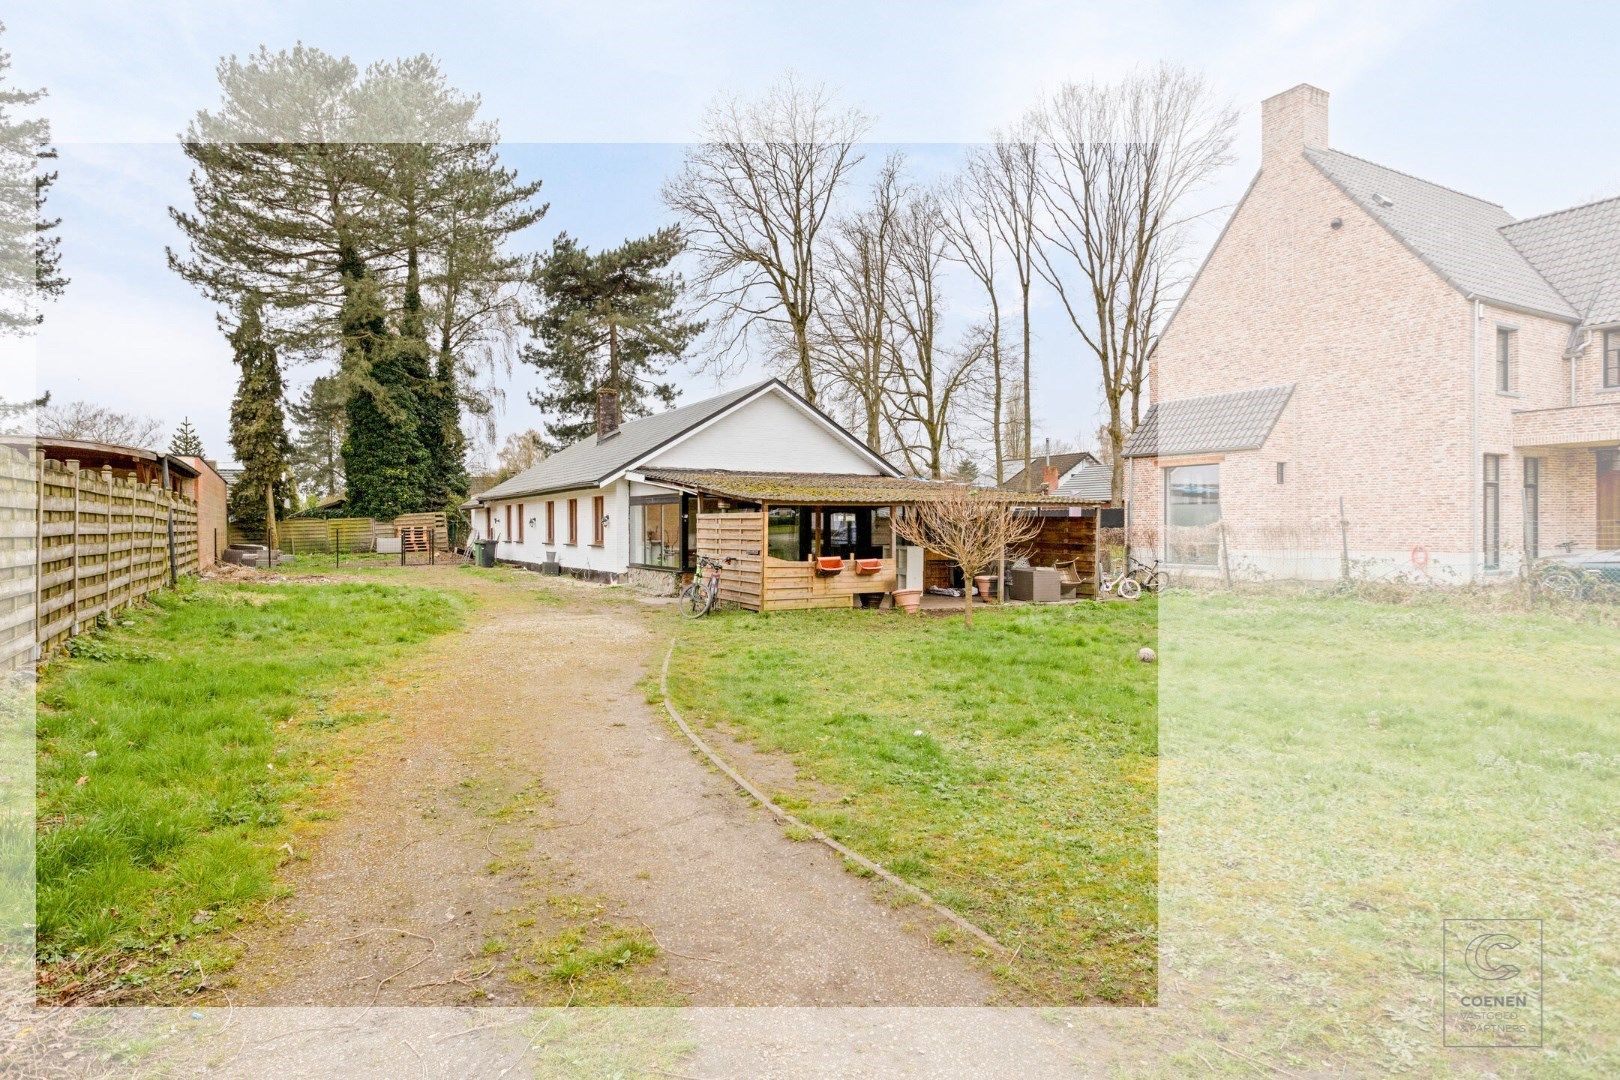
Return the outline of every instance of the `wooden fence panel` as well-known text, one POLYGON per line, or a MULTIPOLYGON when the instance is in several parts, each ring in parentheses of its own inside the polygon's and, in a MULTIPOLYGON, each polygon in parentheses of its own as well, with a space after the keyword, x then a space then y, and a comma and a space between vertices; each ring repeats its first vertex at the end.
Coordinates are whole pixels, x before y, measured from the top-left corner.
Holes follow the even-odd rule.
POLYGON ((120 611, 170 582, 170 520, 174 529, 174 573, 195 574, 198 568, 197 510, 193 501, 161 487, 114 475, 110 467, 97 471, 81 470, 75 462, 46 461, 41 454, 30 458, 9 449, 0 455, 0 670, 24 670, 101 616, 120 611))

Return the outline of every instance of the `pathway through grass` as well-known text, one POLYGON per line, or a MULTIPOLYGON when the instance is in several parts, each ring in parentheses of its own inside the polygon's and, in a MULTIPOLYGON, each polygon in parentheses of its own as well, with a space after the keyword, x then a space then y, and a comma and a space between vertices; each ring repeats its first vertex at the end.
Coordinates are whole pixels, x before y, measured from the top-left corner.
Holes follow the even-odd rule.
POLYGON ((802 777, 824 784, 822 796, 786 793, 781 800, 802 817, 936 896, 1018 952, 1001 973, 1039 1001, 1144 1004, 1154 1001, 1156 944, 1156 670, 1136 658, 1155 638, 1154 606, 1146 604, 984 610, 969 631, 958 620, 864 612, 727 613, 683 625, 670 687, 679 707, 692 721, 717 723, 762 747, 790 754, 802 777))
POLYGON ((270 895, 284 840, 286 811, 331 764, 321 754, 335 730, 370 718, 328 708, 333 693, 459 621, 461 602, 448 592, 365 584, 287 585, 191 584, 119 616, 113 628, 75 641, 72 656, 49 665, 38 688, 38 767, 37 913, 41 995, 51 999, 137 988, 187 940, 224 926, 239 906, 270 895))

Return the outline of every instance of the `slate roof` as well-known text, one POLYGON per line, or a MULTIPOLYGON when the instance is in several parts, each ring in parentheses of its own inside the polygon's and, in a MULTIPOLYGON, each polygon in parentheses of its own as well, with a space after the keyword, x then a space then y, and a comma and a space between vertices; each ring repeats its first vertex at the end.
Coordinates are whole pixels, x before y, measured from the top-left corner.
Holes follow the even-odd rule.
POLYGON ((1048 463, 1057 468, 1060 476, 1066 475, 1078 466, 1088 462, 1095 462, 1095 457, 1087 452, 1045 454, 1037 458, 1029 465, 1021 469, 1000 486, 1005 490, 1023 490, 1026 473, 1030 474, 1033 489, 1038 489, 1044 477, 1044 470, 1048 463))
POLYGON ((1281 385, 1154 404, 1127 441, 1123 452, 1126 457, 1168 456, 1258 449, 1270 434, 1293 392, 1294 384, 1281 385))
POLYGON ((1506 238, 1569 301, 1584 322, 1597 325, 1620 322, 1620 196, 1512 223, 1502 229, 1506 238))
MULTIPOLYGON (((1307 148, 1303 154, 1331 181, 1460 292, 1511 306, 1571 319, 1580 318, 1577 308, 1509 238, 1508 231, 1515 218, 1503 207, 1335 150, 1307 148)), ((1615 249, 1596 247, 1589 252, 1593 258, 1606 257, 1611 268, 1616 261, 1615 249)))
POLYGON ((812 505, 884 505, 920 502, 970 488, 978 497, 1022 505, 1037 504, 1072 505, 1083 500, 1074 497, 1017 492, 919 478, 849 474, 739 471, 716 469, 647 468, 640 473, 650 482, 660 482, 747 502, 812 505))
POLYGON ((1057 495, 1091 502, 1112 502, 1112 466, 1093 461, 1081 468, 1059 486, 1057 495))
POLYGON ((730 408, 776 380, 765 380, 663 413, 623 423, 617 434, 602 442, 594 435, 569 446, 477 496, 478 502, 562 490, 594 487, 684 433, 730 408))

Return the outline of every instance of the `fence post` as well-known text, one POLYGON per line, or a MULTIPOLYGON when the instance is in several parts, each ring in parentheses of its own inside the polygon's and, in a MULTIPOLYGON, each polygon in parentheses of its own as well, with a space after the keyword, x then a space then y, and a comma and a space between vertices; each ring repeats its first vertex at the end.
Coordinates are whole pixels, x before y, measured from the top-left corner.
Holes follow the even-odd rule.
POLYGON ((44 642, 41 633, 44 627, 42 610, 43 602, 43 550, 46 491, 45 451, 37 446, 32 457, 36 476, 34 573, 34 610, 33 623, 34 653, 33 658, 36 662, 42 659, 44 654, 44 642))
POLYGON ((71 597, 68 633, 70 636, 77 631, 79 600, 79 583, 82 553, 80 549, 81 541, 80 533, 81 507, 79 464, 78 460, 68 460, 66 464, 71 475, 73 504, 71 541, 72 565, 70 592, 71 597))
POLYGON ((1348 583, 1351 577, 1348 538, 1348 523, 1345 512, 1344 496, 1340 495, 1339 500, 1341 543, 1341 579, 1348 583))
POLYGON ((1219 561, 1222 569, 1223 577, 1226 588, 1231 589, 1233 585, 1228 541, 1224 519, 1218 521, 1219 561))

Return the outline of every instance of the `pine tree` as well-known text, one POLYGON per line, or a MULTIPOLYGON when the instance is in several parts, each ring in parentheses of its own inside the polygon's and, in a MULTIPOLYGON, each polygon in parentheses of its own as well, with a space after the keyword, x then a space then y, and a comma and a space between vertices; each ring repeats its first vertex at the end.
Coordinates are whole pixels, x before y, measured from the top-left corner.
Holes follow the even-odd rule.
POLYGON ((231 410, 230 443, 243 472, 231 489, 229 507, 232 519, 248 529, 271 531, 296 496, 288 465, 289 447, 282 404, 283 384, 277 353, 268 339, 262 319, 262 299, 251 293, 245 301, 239 323, 229 338, 240 375, 231 410))
POLYGON ((341 382, 337 376, 322 376, 313 380, 299 401, 289 405, 289 413, 296 428, 292 446, 292 465, 301 490, 307 495, 323 498, 344 492, 344 473, 342 451, 346 427, 346 400, 341 382))
POLYGON ((205 457, 204 448, 197 434, 188 417, 184 417, 181 424, 172 437, 169 450, 172 454, 184 456, 205 457))
POLYGON ((346 281, 349 297, 344 306, 342 322, 343 375, 350 388, 346 409, 347 430, 343 446, 349 512, 357 515, 389 520, 401 514, 441 508, 430 504, 428 493, 431 458, 422 441, 422 394, 426 381, 419 371, 426 361, 417 341, 399 338, 388 328, 381 292, 373 275, 352 252, 346 259, 346 281))
POLYGON ((625 418, 648 415, 652 400, 671 406, 676 396, 672 384, 656 381, 704 329, 704 323, 688 319, 679 305, 683 284, 679 275, 667 268, 684 248, 679 229, 672 227, 594 255, 565 233, 559 236, 536 278, 544 309, 526 320, 538 343, 526 347, 522 359, 551 377, 550 390, 530 395, 530 401, 558 418, 546 425, 549 437, 564 445, 586 437, 594 430, 596 391, 603 386, 618 390, 621 413, 625 418))
MULTIPOLYGON (((58 173, 44 170, 43 163, 56 159, 48 118, 23 115, 45 97, 45 90, 22 90, 7 83, 12 64, 10 54, 0 48, 0 190, 6 193, 0 197, 0 335, 27 335, 44 317, 38 309, 40 301, 59 297, 68 282, 60 273, 59 237, 54 233, 61 220, 44 216, 47 193, 58 173)), ((0 403, 0 408, 36 408, 41 403, 0 403)))

